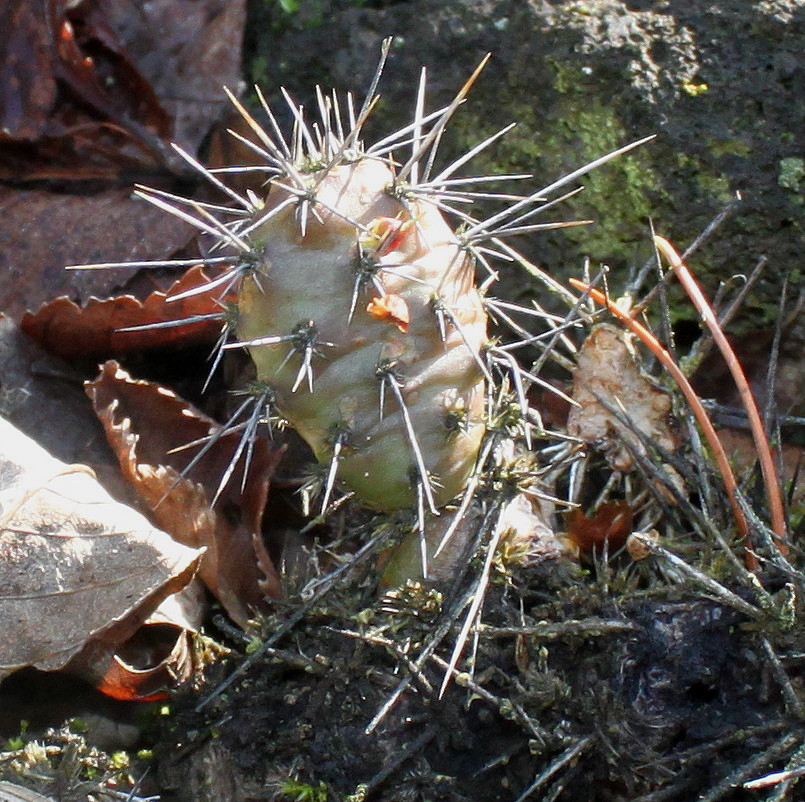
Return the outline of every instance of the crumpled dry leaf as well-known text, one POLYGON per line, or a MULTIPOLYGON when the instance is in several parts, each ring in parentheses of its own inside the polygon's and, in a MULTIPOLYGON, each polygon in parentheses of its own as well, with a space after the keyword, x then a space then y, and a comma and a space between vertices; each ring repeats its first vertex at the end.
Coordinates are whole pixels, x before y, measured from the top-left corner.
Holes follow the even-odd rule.
POLYGON ((571 407, 567 425, 568 434, 602 447, 612 468, 621 471, 630 471, 635 467, 630 449, 642 454, 647 451, 633 430, 637 430, 650 440, 669 452, 675 449, 677 441, 670 424, 672 407, 671 396, 642 374, 627 333, 612 324, 602 323, 594 327, 585 341, 578 355, 571 396, 578 406, 571 407), (606 408, 605 403, 621 412, 621 416, 629 420, 630 426, 620 421, 613 412, 606 408))
POLYGON ((65 671, 91 682, 99 691, 115 699, 127 701, 152 701, 166 697, 168 691, 189 680, 197 668, 192 647, 192 638, 200 627, 207 608, 203 585, 196 577, 178 592, 166 598, 130 639, 121 644, 111 644, 95 640, 66 665, 65 671))
POLYGON ((118 492, 126 484, 105 481, 110 478, 103 465, 112 465, 119 474, 115 460, 83 391, 83 376, 67 363, 45 351, 23 333, 13 321, 0 314, 0 415, 35 441, 53 456, 67 463, 81 462, 89 465, 104 478, 103 484, 119 500, 129 503, 137 497, 118 492))
POLYGON ((0 621, 0 677, 27 665, 46 670, 60 669, 96 640, 115 645, 125 642, 165 598, 181 589, 193 578, 203 551, 180 545, 163 532, 153 528, 140 513, 114 501, 98 483, 89 468, 61 463, 0 417, 0 621))
POLYGON ((187 345, 214 341, 221 331, 222 323, 219 319, 201 320, 186 325, 125 331, 119 329, 157 324, 204 315, 219 315, 222 311, 218 288, 172 302, 170 298, 208 283, 209 279, 200 266, 193 266, 165 292, 155 291, 142 302, 129 294, 102 300, 91 296, 82 308, 64 295, 43 304, 36 313, 26 313, 19 324, 23 331, 53 353, 64 358, 90 357, 97 358, 151 347, 166 346, 176 343, 187 345))
POLYGON ((220 85, 237 86, 246 0, 157 0, 144 4, 121 0, 50 0, 40 3, 10 0, 4 4, 4 30, 0 40, 0 176, 17 183, 30 179, 58 181, 54 190, 0 186, 0 310, 18 319, 28 309, 36 309, 44 301, 64 294, 76 301, 92 294, 105 298, 122 286, 135 269, 64 272, 63 265, 96 262, 142 261, 169 258, 193 238, 195 228, 131 196, 133 182, 161 183, 164 189, 189 169, 169 144, 174 141, 193 154, 228 105, 220 85), (97 194, 68 194, 65 190, 85 179, 109 179, 97 194))
POLYGON ((4 17, 5 29, 0 44, 0 153, 0 176, 8 180, 110 178, 156 168, 182 173, 182 162, 169 146, 171 139, 194 151, 215 117, 214 107, 221 108, 220 85, 237 81, 240 58, 240 42, 245 16, 245 0, 158 0, 142 5, 119 0, 51 0, 37 5, 21 0, 10 0, 4 17))
MULTIPOLYGON (((151 649, 144 649, 132 659, 123 657, 118 653, 113 654, 111 666, 95 686, 103 693, 113 698, 125 701, 155 701, 168 698, 168 690, 187 681, 193 674, 193 663, 189 632, 185 630, 171 630, 173 646, 164 657, 153 659, 151 649), (141 662, 146 662, 146 667, 140 667, 141 662), (147 656, 144 660, 143 653, 147 656)), ((147 625, 141 628, 140 632, 146 632, 153 628, 147 625)))
POLYGON ((98 379, 87 384, 87 390, 125 475, 152 511, 154 520, 178 541, 193 546, 207 547, 198 575, 235 621, 242 625, 265 603, 266 597, 278 598, 281 594, 280 579, 262 543, 261 528, 270 479, 283 453, 272 449, 263 437, 255 442, 251 466, 244 488, 241 492, 242 465, 236 469, 213 510, 211 502, 240 442, 240 431, 223 435, 203 459, 183 476, 197 450, 181 448, 218 432, 221 425, 192 407, 170 391, 154 383, 133 379, 113 361, 106 362, 98 379))

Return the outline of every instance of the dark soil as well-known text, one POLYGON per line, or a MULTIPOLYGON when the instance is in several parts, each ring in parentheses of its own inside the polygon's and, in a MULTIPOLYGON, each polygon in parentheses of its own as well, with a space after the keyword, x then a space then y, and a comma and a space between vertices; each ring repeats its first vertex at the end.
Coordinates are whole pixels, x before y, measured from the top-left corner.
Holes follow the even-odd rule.
MULTIPOLYGON (((729 785, 764 773, 755 760, 771 748, 784 753, 801 726, 788 714, 760 644, 739 613, 684 591, 672 598, 667 588, 625 600, 562 568, 546 566, 516 573, 511 582, 497 579, 485 603, 484 629, 477 642, 471 688, 463 676, 438 699, 445 664, 427 660, 413 679, 409 669, 446 615, 421 588, 365 606, 344 589, 313 610, 269 652, 251 657, 248 669, 223 693, 197 712, 198 693, 177 700, 161 758, 161 782, 171 790, 166 799, 435 801, 516 800, 539 778, 543 778, 527 798, 610 802, 614 800, 691 800, 726 785, 716 798, 738 800, 759 798, 729 785), (373 733, 365 730, 403 679, 411 683, 373 733)), ((241 656, 211 671, 203 698, 242 662, 241 656)), ((457 625, 434 652, 448 661, 457 625)))

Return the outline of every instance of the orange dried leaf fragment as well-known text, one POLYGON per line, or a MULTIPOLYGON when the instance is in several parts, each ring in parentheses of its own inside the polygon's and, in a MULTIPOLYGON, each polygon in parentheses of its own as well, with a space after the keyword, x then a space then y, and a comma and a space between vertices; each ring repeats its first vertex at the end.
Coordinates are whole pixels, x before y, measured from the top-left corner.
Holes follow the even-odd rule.
POLYGON ((367 306, 367 312, 379 320, 387 320, 394 323, 400 331, 407 333, 410 321, 410 314, 408 306, 404 299, 398 295, 394 294, 388 294, 374 298, 367 306))
POLYGON ((205 291, 172 302, 173 297, 204 286, 210 280, 200 267, 193 266, 165 292, 155 291, 142 302, 129 294, 102 300, 92 296, 82 308, 65 296, 43 304, 36 313, 26 313, 21 320, 22 329, 45 348, 63 358, 98 358, 145 348, 211 342, 220 334, 222 309, 217 290, 205 291), (161 326, 172 321, 188 321, 181 325, 161 326), (152 326, 128 332, 121 329, 152 326))
POLYGON ((624 501, 610 501, 601 504, 589 517, 580 509, 573 509, 567 515, 567 536, 578 548, 581 553, 589 554, 596 550, 600 551, 605 543, 610 552, 620 548, 625 542, 632 530, 633 514, 630 505, 624 501))

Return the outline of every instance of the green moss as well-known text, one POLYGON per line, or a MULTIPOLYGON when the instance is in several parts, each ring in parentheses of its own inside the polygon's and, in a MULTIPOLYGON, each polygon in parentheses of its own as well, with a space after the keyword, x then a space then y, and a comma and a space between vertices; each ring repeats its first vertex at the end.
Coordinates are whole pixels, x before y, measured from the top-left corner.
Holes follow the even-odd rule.
MULTIPOLYGON (((483 155, 474 162, 474 169, 487 174, 520 171, 534 174, 539 182, 545 184, 629 143, 634 137, 627 133, 614 110, 599 100, 572 94, 567 90, 574 82, 568 71, 557 71, 557 80, 564 92, 552 108, 550 117, 542 118, 531 97, 507 102, 494 120, 517 120, 518 124, 501 142, 492 156, 483 155)), ((563 231, 563 237, 577 243, 581 252, 594 260, 634 262, 636 242, 646 240, 646 221, 654 209, 660 186, 645 149, 619 158, 579 179, 586 189, 554 212, 551 219, 592 219, 594 225, 563 231)), ((467 149, 493 131, 487 115, 481 119, 455 120, 459 147, 467 149)), ((569 184, 568 191, 579 184, 569 184)))
POLYGON ((800 192, 803 188, 803 179, 805 179, 805 159, 797 157, 782 158, 779 164, 780 169, 778 179, 779 185, 794 192, 800 192))
POLYGON ((280 793, 284 799, 293 800, 293 802, 326 802, 328 798, 327 786, 322 782, 315 786, 311 784, 298 781, 292 778, 289 778, 281 782, 280 789, 280 793))
POLYGON ((740 139, 731 139, 727 140, 711 140, 708 144, 711 152, 717 157, 728 155, 733 155, 745 158, 751 155, 751 146, 746 142, 740 139))

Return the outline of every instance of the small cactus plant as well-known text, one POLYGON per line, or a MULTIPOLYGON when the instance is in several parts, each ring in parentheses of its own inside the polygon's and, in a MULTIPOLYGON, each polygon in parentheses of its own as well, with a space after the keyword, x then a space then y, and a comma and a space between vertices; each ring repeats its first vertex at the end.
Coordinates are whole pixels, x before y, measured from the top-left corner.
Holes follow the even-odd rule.
POLYGON ((297 168, 299 185, 270 192, 250 227, 250 246, 257 257, 256 268, 243 278, 239 292, 236 330, 240 345, 247 346, 260 379, 273 387, 275 405, 312 448, 319 462, 338 461, 338 478, 368 506, 388 511, 413 505, 417 486, 434 511, 462 490, 473 467, 484 430, 484 380, 479 366, 486 339, 486 315, 475 285, 475 265, 437 208, 415 198, 395 197, 395 173, 385 161, 360 154, 354 161, 297 168), (299 193, 310 193, 309 220, 300 220, 299 193))
MULTIPOLYGON (((491 445, 503 435, 529 437, 535 419, 529 410, 524 386, 536 378, 518 365, 509 348, 498 347, 487 335, 487 313, 510 325, 525 344, 532 336, 511 318, 512 306, 494 301, 477 285, 476 267, 495 279, 494 261, 526 263, 508 244, 508 236, 577 223, 534 223, 534 217, 557 202, 546 197, 592 168, 640 143, 613 152, 548 186, 519 195, 495 192, 493 182, 523 180, 530 176, 460 176, 463 165, 513 127, 505 127, 436 173, 434 164, 442 133, 483 67, 483 61, 447 107, 426 114, 424 69, 411 124, 368 147, 361 140, 362 129, 377 100, 376 89, 391 42, 387 41, 368 96, 357 114, 352 100, 317 92, 318 120, 308 124, 301 108, 285 94, 295 125, 286 139, 268 104, 258 92, 268 124, 264 128, 234 96, 230 98, 256 136, 254 142, 234 134, 255 153, 268 176, 265 193, 238 193, 188 155, 178 151, 231 201, 231 208, 203 204, 154 190, 140 189, 142 197, 190 222, 215 239, 217 248, 234 252, 224 273, 210 283, 235 300, 220 314, 225 326, 215 363, 227 349, 247 348, 256 369, 252 414, 246 423, 229 421, 244 428, 244 452, 268 406, 302 435, 326 470, 322 510, 326 509, 336 484, 353 493, 359 503, 381 511, 416 509, 420 539, 425 542, 425 518, 464 493, 455 523, 445 528, 449 537, 467 510, 484 464, 494 462, 491 445), (476 199, 501 203, 501 209, 482 221, 468 213, 476 199)), ((432 542, 420 549, 426 575, 428 554, 437 550, 432 542)), ((216 254, 204 262, 218 266, 226 259, 216 254)), ((542 275, 553 291, 569 293, 542 275)))

